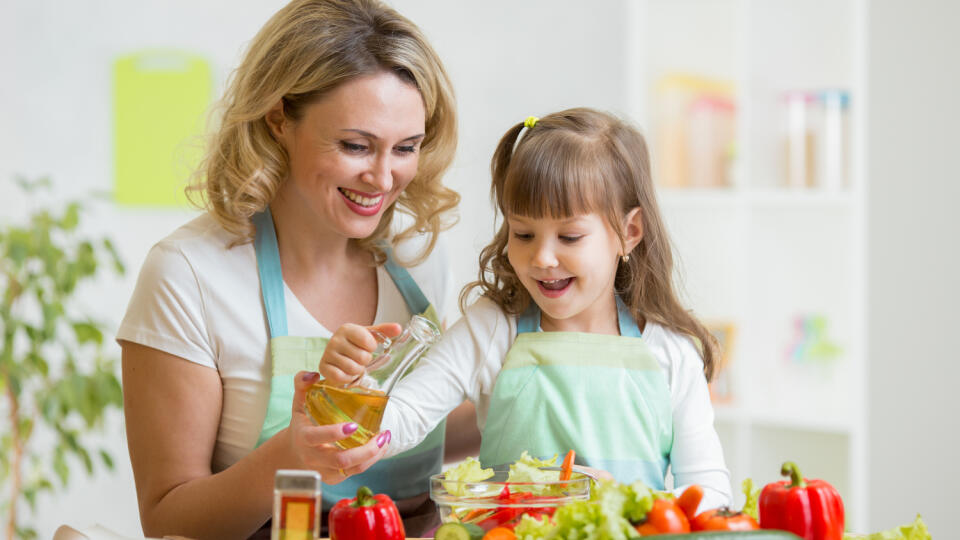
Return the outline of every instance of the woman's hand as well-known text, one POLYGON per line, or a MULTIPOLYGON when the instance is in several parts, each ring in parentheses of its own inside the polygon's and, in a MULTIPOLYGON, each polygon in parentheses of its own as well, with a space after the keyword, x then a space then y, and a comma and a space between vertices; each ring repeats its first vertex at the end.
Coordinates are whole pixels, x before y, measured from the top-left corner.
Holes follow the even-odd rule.
POLYGON ((365 368, 373 359, 372 352, 376 350, 378 342, 373 332, 378 332, 390 338, 398 336, 403 329, 399 323, 384 323, 367 327, 348 323, 337 329, 326 345, 325 349, 320 362, 319 371, 325 379, 335 385, 346 385, 355 381, 364 374, 365 368))
POLYGON ((357 429, 356 423, 346 423, 316 426, 305 410, 305 399, 307 389, 320 378, 320 373, 302 371, 295 376, 295 390, 289 434, 292 450, 302 467, 319 471, 325 484, 337 484, 352 475, 364 472, 386 454, 391 435, 390 431, 382 432, 362 446, 345 450, 338 448, 334 443, 349 436, 357 429))

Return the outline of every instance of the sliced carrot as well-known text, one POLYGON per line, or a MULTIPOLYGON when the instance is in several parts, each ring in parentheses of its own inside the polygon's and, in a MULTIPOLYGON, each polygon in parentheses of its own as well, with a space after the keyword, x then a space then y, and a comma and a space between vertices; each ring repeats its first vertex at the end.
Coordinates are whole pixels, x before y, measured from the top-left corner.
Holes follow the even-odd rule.
POLYGON ((559 480, 564 481, 571 479, 572 469, 576 455, 574 450, 570 449, 566 455, 563 461, 559 478, 559 480))
POLYGON ((700 503, 704 495, 704 491, 701 486, 694 484, 686 488, 676 501, 678 505, 689 519, 693 518, 700 503))
POLYGON ((495 527, 487 532, 482 538, 482 540, 516 540, 517 537, 513 530, 505 527, 495 527))
POLYGON ((492 514, 493 510, 485 508, 472 509, 459 520, 463 523, 473 523, 477 521, 479 517, 486 517, 485 514, 492 514))

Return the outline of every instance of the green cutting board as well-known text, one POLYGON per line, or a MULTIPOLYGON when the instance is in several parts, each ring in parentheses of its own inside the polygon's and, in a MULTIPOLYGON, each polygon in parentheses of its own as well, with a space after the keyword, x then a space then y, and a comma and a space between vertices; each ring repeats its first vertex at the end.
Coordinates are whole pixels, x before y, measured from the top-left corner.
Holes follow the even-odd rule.
POLYGON ((210 66, 203 58, 183 52, 154 50, 140 52, 119 58, 113 64, 113 109, 115 200, 122 204, 144 206, 186 206, 184 187, 201 159, 205 118, 210 101, 212 85, 210 66))

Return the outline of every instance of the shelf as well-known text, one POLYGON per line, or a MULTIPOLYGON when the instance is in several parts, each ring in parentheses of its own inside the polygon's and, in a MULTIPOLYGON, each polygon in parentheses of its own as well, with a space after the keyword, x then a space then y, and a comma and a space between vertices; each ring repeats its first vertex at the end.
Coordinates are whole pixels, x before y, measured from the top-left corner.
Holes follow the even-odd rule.
POLYGON ((755 208, 793 208, 800 209, 845 208, 853 205, 854 196, 849 190, 839 191, 828 191, 813 189, 773 189, 699 188, 659 188, 658 193, 662 204, 669 208, 732 208, 738 205, 743 205, 755 208))
POLYGON ((746 192, 746 197, 750 206, 761 207, 784 207, 797 208, 814 207, 818 208, 825 207, 844 207, 852 205, 853 197, 849 190, 839 191, 827 191, 815 189, 773 189, 753 190, 746 192))
POLYGON ((800 431, 847 435, 855 429, 853 421, 842 417, 825 418, 819 417, 807 417, 793 413, 789 414, 778 412, 751 410, 736 405, 714 404, 715 422, 737 425, 746 425, 751 427, 772 428, 780 428, 800 431))

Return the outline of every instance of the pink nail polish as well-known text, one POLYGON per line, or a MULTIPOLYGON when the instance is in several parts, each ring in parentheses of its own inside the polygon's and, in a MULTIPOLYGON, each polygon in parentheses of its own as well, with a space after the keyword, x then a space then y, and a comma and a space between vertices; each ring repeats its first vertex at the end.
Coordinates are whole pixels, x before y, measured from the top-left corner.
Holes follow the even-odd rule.
POLYGON ((354 433, 358 428, 358 424, 352 422, 344 425, 343 425, 342 429, 343 433, 348 435, 354 433))
POLYGON ((392 436, 390 430, 388 430, 381 434, 377 438, 377 446, 381 448, 390 441, 392 436))
POLYGON ((301 379, 305 382, 312 382, 317 379, 319 378, 319 373, 315 372, 307 372, 302 375, 301 374, 301 379))

